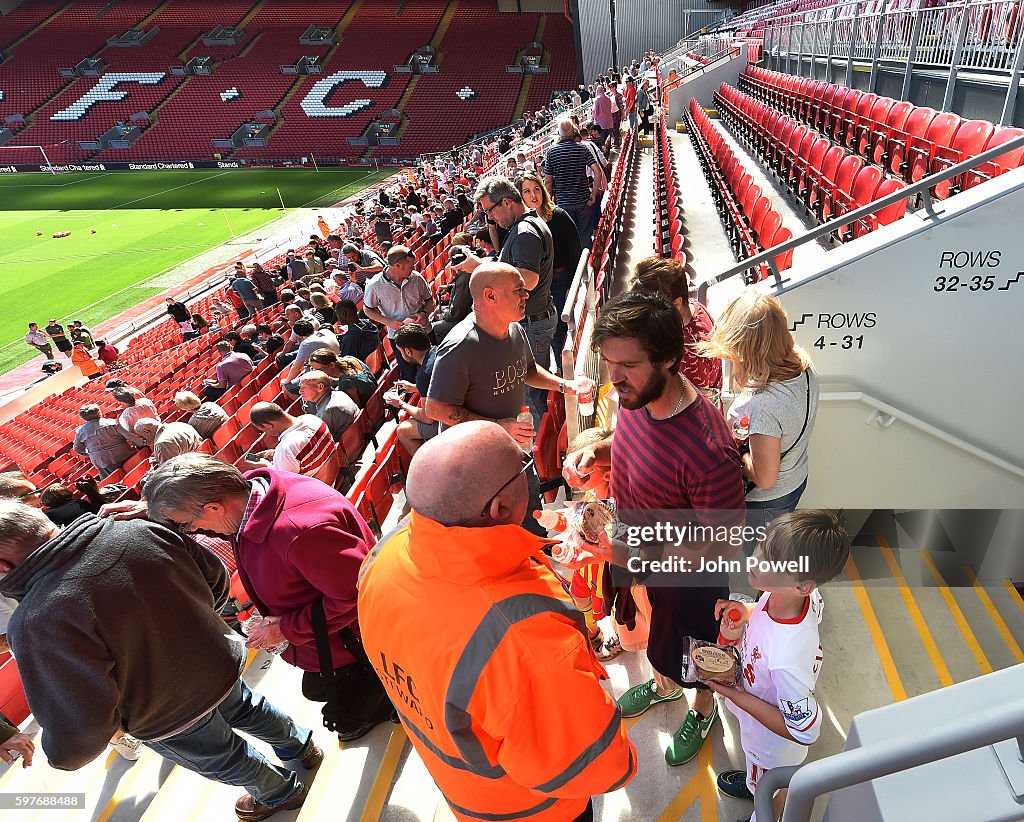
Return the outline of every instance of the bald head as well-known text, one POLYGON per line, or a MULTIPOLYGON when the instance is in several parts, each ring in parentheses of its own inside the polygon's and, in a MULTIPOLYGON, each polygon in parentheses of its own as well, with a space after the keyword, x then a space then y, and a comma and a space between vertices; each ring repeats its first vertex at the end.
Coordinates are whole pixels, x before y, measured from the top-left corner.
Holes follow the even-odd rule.
POLYGON ((430 440, 417 451, 410 465, 407 483, 407 493, 411 508, 419 514, 447 526, 480 527, 499 524, 519 524, 525 515, 528 501, 528 493, 525 479, 515 476, 522 467, 522 451, 510 435, 497 423, 486 421, 471 421, 452 427, 430 440), (504 482, 508 485, 489 506, 487 517, 480 517, 491 496, 497 494, 504 482))
POLYGON ((517 269, 509 264, 491 261, 480 265, 473 271, 470 281, 470 290, 474 303, 483 296, 485 289, 500 287, 506 284, 513 283, 521 276, 517 269))

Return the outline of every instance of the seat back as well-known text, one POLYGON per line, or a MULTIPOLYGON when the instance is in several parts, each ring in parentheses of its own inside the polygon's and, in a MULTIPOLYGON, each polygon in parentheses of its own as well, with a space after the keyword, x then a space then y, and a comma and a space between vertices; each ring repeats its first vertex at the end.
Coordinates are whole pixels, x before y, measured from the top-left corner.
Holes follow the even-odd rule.
POLYGON ((744 213, 748 216, 752 214, 754 204, 761 196, 761 189, 757 184, 749 186, 740 202, 741 207, 744 213))
POLYGON ((821 175, 828 180, 835 180, 836 171, 846 154, 840 146, 833 145, 828 149, 823 158, 820 168, 821 175))
POLYGON ((872 132, 885 125, 888 113, 896 102, 891 98, 887 97, 878 97, 871 106, 864 123, 864 127, 858 137, 857 150, 860 155, 867 157, 871 143, 872 132))
POLYGON ((782 219, 780 214, 776 211, 769 209, 764 216, 761 222, 760 230, 756 232, 758 236, 758 240, 764 248, 769 248, 776 233, 782 224, 782 219))
POLYGON ((889 171, 894 174, 902 176, 903 172, 901 168, 907 157, 907 147, 915 138, 923 137, 933 119, 937 116, 937 111, 928 107, 916 107, 908 116, 898 141, 890 143, 889 171))
MULTIPOLYGON (((769 241, 768 248, 772 248, 787 242, 792 239, 793 235, 791 229, 784 227, 779 227, 769 241)), ((793 250, 789 250, 779 255, 774 258, 777 268, 781 271, 786 270, 792 266, 793 250)))
POLYGON ((766 197, 760 195, 754 203, 749 214, 751 227, 754 232, 760 234, 765 216, 771 209, 771 205, 770 200, 766 197))
POLYGON ((852 191, 854 181, 857 175, 864 165, 863 158, 853 155, 848 155, 840 163, 837 169, 835 179, 836 187, 840 190, 848 194, 852 191))
MULTIPOLYGON (((1018 148, 1001 155, 994 160, 985 163, 966 175, 963 189, 973 187, 986 180, 1004 173, 1019 166, 1024 160, 1024 148, 1018 148)), ((1024 129, 1013 127, 1003 127, 995 131, 988 143, 987 149, 995 148, 1024 135, 1024 129)))
POLYGON ((912 155, 909 181, 915 182, 924 178, 930 172, 930 162, 934 148, 950 146, 962 121, 959 116, 951 112, 943 112, 936 115, 929 124, 924 134, 922 141, 915 141, 915 145, 925 150, 912 155))
MULTIPOLYGON (((887 134, 894 131, 900 131, 904 129, 908 117, 914 109, 913 104, 905 101, 895 102, 887 115, 882 130, 887 134)), ((886 148, 885 142, 882 138, 874 142, 874 146, 871 152, 870 158, 875 164, 882 165, 886 148)))
POLYGON ((875 199, 876 193, 884 175, 880 168, 873 165, 865 165, 858 172, 849 193, 853 202, 853 208, 859 208, 875 199))
MULTIPOLYGON (((903 217, 907 207, 907 201, 905 199, 872 214, 879 225, 887 225, 903 217)), ((904 182, 887 177, 883 179, 875 192, 873 199, 878 200, 906 187, 904 182)), ((854 234, 858 237, 869 232, 863 224, 859 223, 854 228, 854 234)))
POLYGON ((987 120, 976 119, 962 121, 951 144, 952 149, 961 153, 965 158, 975 156, 985 150, 995 130, 994 125, 987 120))

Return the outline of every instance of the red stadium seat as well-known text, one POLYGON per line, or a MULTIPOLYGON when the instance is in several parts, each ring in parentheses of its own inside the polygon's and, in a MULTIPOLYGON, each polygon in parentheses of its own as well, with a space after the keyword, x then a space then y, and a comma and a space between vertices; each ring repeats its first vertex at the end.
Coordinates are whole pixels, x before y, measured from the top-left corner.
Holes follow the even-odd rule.
MULTIPOLYGON (((966 175, 963 188, 967 189, 1019 166, 1024 160, 1024 148, 1017 148, 975 168, 966 175)), ((1024 136, 1024 129, 1012 127, 1002 127, 995 132, 987 145, 987 149, 995 148, 1020 137, 1024 136)))

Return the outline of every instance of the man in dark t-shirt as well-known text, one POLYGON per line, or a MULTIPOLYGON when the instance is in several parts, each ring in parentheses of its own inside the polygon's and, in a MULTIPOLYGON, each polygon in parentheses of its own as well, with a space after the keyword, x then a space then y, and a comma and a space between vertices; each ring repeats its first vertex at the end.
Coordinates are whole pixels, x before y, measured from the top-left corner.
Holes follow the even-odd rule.
MULTIPOLYGON (((716 529, 742 529, 745 517, 740 455, 722 414, 677 371, 683 352, 683 333, 674 306, 655 294, 627 293, 604 306, 592 337, 619 397, 620 408, 611 445, 589 449, 567 460, 566 475, 572 485, 599 466, 611 467, 611 491, 620 521, 627 526, 653 525, 671 515, 673 521, 716 529)), ((639 559, 685 558, 693 564, 684 573, 648 575, 641 568, 636 580, 645 584, 652 611, 647 652, 656 677, 630 689, 617 700, 626 717, 637 716, 656 703, 681 698, 684 688, 696 689, 695 702, 665 752, 668 764, 681 765, 696 756, 718 715, 713 693, 700 682, 688 681, 685 673, 690 639, 714 642, 717 636, 715 601, 729 597, 729 580, 726 572, 697 572, 700 558, 730 557, 719 541, 689 539, 678 546, 653 544, 640 553, 639 559)), ((603 557, 621 567, 627 564, 628 547, 615 542, 615 552, 603 557)), ((616 596, 628 596, 630 579, 614 573, 616 596)))
MULTIPOLYGON (((524 330, 520 323, 525 310, 527 293, 522 274, 510 265, 499 263, 484 263, 475 269, 469 282, 475 311, 454 327, 438 348, 425 406, 426 415, 440 422, 442 429, 470 420, 490 420, 498 423, 531 455, 535 430, 532 422, 518 422, 517 417, 525 404, 526 386, 543 389, 576 392, 577 383, 563 380, 551 374, 535 361, 524 330)), ((531 513, 540 507, 539 484, 535 470, 528 471, 530 481, 531 501, 524 527, 540 533, 531 513)))
MULTIPOLYGON (((521 323, 526 331, 533 357, 542 368, 551 369, 551 345, 557 323, 557 318, 551 291, 554 261, 553 239, 546 222, 533 211, 527 210, 517 187, 504 177, 492 177, 484 180, 477 189, 476 196, 487 217, 509 232, 501 247, 499 261, 513 266, 520 272, 529 291, 528 298, 521 323)), ((535 426, 539 426, 540 420, 547 406, 547 394, 545 390, 532 388, 526 393, 535 426)))

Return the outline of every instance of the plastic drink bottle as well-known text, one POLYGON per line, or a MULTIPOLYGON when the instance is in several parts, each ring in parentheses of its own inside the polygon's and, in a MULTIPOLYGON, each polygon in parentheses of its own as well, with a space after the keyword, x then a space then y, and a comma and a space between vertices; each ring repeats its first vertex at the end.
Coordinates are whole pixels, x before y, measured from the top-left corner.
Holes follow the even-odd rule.
POLYGON ((586 417, 593 416, 595 411, 594 400, 594 389, 591 385, 577 394, 577 401, 578 411, 581 416, 586 417))
POLYGON ((738 644, 743 633, 744 629, 744 625, 743 614, 739 606, 729 606, 724 609, 721 619, 720 626, 720 632, 718 638, 718 645, 733 646, 738 644))
MULTIPOLYGON (((528 406, 523 406, 519 414, 516 418, 516 422, 524 424, 533 424, 533 419, 532 414, 528 406)), ((532 436, 529 442, 520 446, 523 451, 527 453, 532 453, 533 449, 533 440, 532 436)))
POLYGON ((737 444, 741 446, 746 443, 749 437, 749 425, 750 421, 748 416, 743 416, 734 422, 733 427, 734 438, 737 444))
MULTIPOLYGON (((263 622, 264 618, 259 612, 254 610, 249 619, 241 623, 242 632, 246 637, 263 622)), ((279 655, 287 649, 289 643, 285 641, 271 648, 266 649, 269 654, 275 655, 279 655)))
POLYGON ((566 516, 563 512, 550 509, 543 509, 535 511, 533 515, 540 525, 549 531, 560 532, 567 530, 568 525, 566 516))
POLYGON ((561 542, 551 547, 551 557, 557 562, 564 564, 571 562, 577 557, 578 553, 576 545, 564 542, 561 542))

